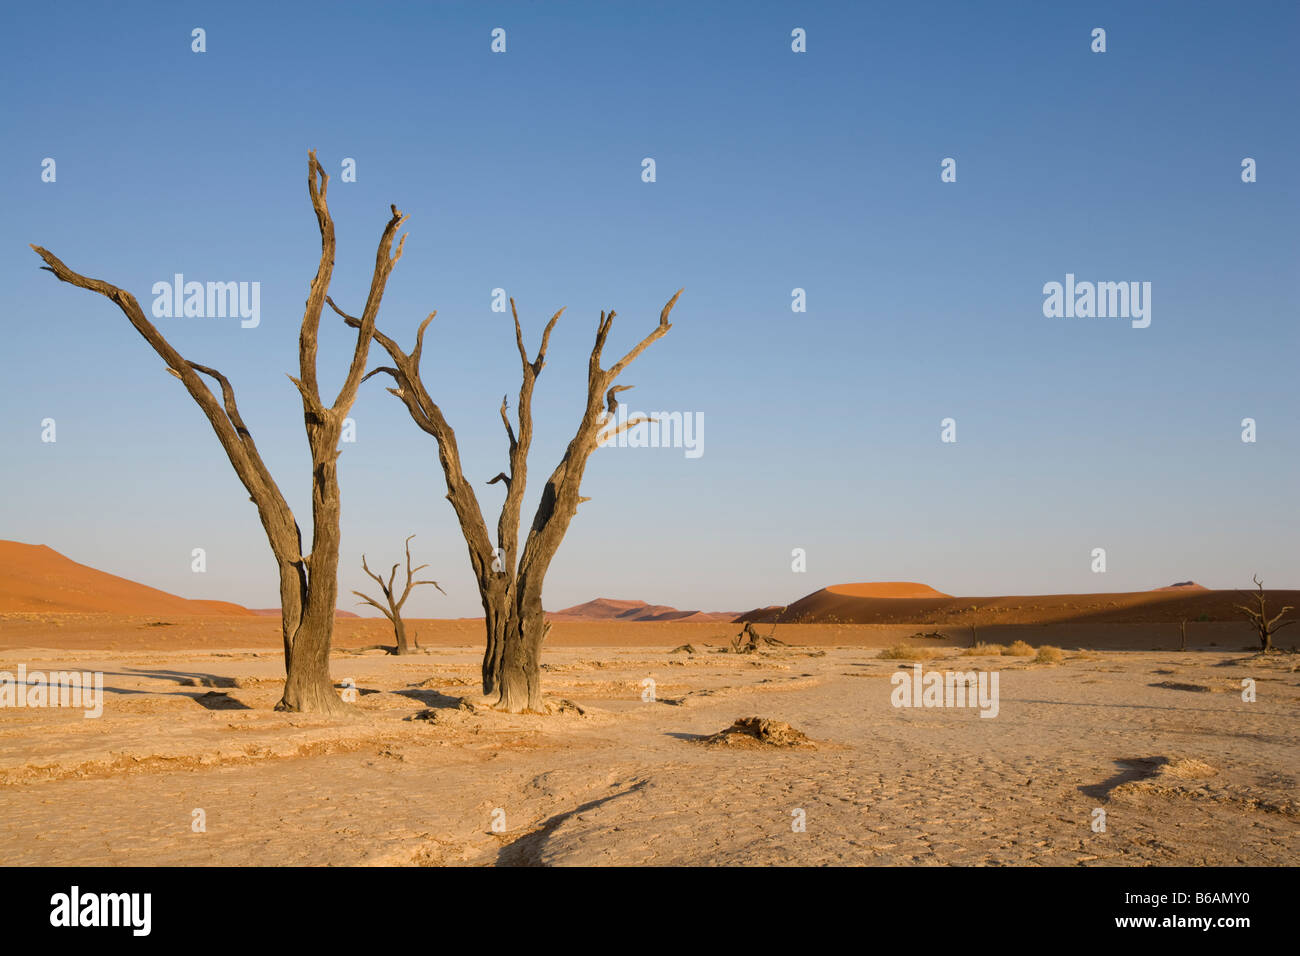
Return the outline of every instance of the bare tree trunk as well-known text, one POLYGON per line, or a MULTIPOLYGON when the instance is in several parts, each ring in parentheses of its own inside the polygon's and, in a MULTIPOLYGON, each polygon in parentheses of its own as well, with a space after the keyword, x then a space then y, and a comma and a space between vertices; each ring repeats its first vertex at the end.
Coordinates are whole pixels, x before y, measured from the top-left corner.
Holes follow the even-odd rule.
POLYGON ((300 625, 307 592, 307 583, 305 569, 301 562, 279 561, 281 616, 284 659, 286 674, 289 668, 294 637, 300 625))
POLYGON ((285 711, 336 714, 349 712, 349 706, 343 702, 335 691, 330 677, 329 658, 334 620, 334 607, 324 605, 323 601, 314 600, 309 603, 295 638, 283 695, 275 710, 285 711))
POLYGON ((313 547, 311 555, 306 558, 309 586, 302 621, 294 637, 284 695, 276 710, 340 713, 348 709, 335 692, 330 678, 329 660, 338 594, 337 574, 340 543, 340 495, 335 462, 340 427, 308 425, 313 457, 313 547))
POLYGON ((541 649, 550 626, 545 622, 540 598, 512 615, 506 634, 500 669, 498 706, 512 714, 525 711, 544 712, 540 669, 541 649))
POLYGON ((405 622, 400 616, 393 623, 396 651, 396 655, 406 655, 412 653, 415 649, 408 642, 406 631, 405 622))
POLYGON ((485 613, 485 649, 481 671, 482 692, 485 696, 498 691, 503 653, 506 642, 506 632, 509 625, 510 611, 506 599, 506 589, 504 583, 480 584, 481 597, 485 613))

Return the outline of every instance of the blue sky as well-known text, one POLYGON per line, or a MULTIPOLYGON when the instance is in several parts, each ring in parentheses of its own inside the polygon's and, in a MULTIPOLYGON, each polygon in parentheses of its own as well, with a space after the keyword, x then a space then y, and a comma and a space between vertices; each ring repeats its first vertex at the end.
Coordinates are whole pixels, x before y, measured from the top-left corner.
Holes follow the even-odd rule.
MULTIPOLYGON (((28 242, 46 245, 74 269, 128 288, 148 306, 154 281, 260 281, 261 325, 211 317, 156 321, 185 357, 225 371, 263 452, 304 526, 310 522, 308 454, 294 386, 297 326, 320 246, 304 182, 309 148, 332 174, 330 202, 339 238, 333 297, 359 311, 390 202, 410 215, 405 253, 390 282, 379 325, 408 345, 421 318, 438 309, 426 346, 425 381, 457 430, 470 479, 481 483, 505 466, 499 400, 519 387, 509 319, 489 309, 494 287, 516 297, 531 347, 552 311, 566 305, 535 400, 534 493, 562 453, 581 412, 587 357, 600 309, 619 310, 610 352, 619 354, 652 328, 667 297, 684 286, 671 332, 624 373, 631 408, 704 414, 704 456, 665 449, 601 448, 587 471, 584 503, 546 582, 548 609, 606 596, 717 610, 787 602, 832 582, 914 579, 958 595, 1139 589, 1191 578, 1213 587, 1300 586, 1297 540, 1297 181, 1300 8, 1292 3, 1002 4, 217 4, 25 6, 4 12, 0 246, 7 335, 0 356, 0 537, 47 544, 79 561, 183 595, 274 605, 273 563, 256 516, 201 413, 112 303, 42 273, 28 242), (1152 322, 1043 316, 1043 284, 1078 279, 1152 282, 1152 322), (942 418, 957 420, 957 443, 940 443, 942 418), (1241 182, 1242 157, 1258 161, 1258 182, 1241 182), (1092 28, 1107 29, 1107 52, 1090 52, 1092 28), (957 182, 940 182, 942 158, 957 159, 957 182), (207 550, 207 573, 190 572, 193 547, 207 550), (1091 572, 1092 548, 1107 549, 1107 573, 1091 572), (1242 418, 1257 420, 1258 442, 1241 442, 1242 418), (791 549, 807 550, 807 573, 791 572, 791 549), (807 30, 807 53, 791 52, 793 28, 807 30), (343 158, 356 159, 357 182, 340 182, 343 158), (57 420, 57 443, 40 442, 45 417, 57 420), (206 29, 207 52, 191 52, 192 28, 206 29), (791 312, 793 288, 806 289, 807 312, 791 312), (655 158, 657 182, 641 181, 642 158, 655 158), (490 52, 495 27, 506 29, 507 52, 490 52), (57 181, 41 182, 43 158, 56 159, 57 181)), ((431 442, 374 379, 354 407, 358 442, 344 446, 342 592, 365 585, 359 555, 390 565, 406 534, 450 596, 422 588, 407 606, 413 616, 469 616, 481 611, 431 442)), ((351 350, 347 331, 327 319, 320 364, 323 390, 338 388, 351 350)), ((493 527, 501 486, 478 487, 493 527)))

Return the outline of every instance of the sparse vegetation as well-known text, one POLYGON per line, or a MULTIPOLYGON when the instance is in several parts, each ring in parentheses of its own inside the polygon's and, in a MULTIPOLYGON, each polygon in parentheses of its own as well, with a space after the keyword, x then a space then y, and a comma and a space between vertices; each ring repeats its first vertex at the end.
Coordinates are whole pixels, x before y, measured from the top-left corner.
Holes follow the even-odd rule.
POLYGON ((1294 608, 1287 605, 1271 618, 1268 617, 1266 607, 1266 596, 1262 582, 1256 574, 1253 579, 1257 587, 1257 592, 1248 596, 1257 602, 1259 607, 1255 608, 1245 605, 1235 605, 1256 629, 1260 640, 1262 653, 1267 653, 1272 650, 1272 636, 1279 630, 1298 621, 1294 619, 1279 623, 1282 617, 1294 608))
POLYGON ((1017 640, 1005 648, 1003 652, 1004 656, 1028 657, 1035 655, 1035 650, 1031 645, 1021 640, 1017 640))
POLYGON ((368 604, 379 610, 392 624, 396 643, 391 653, 398 655, 410 654, 419 650, 418 640, 413 637, 408 642, 405 623, 401 615, 402 608, 414 587, 421 585, 432 585, 445 595, 445 592, 435 580, 414 580, 414 574, 425 568, 427 564, 412 568, 409 542, 415 535, 409 535, 405 542, 406 564, 406 585, 400 597, 396 594, 394 585, 398 564, 393 565, 387 582, 379 575, 369 569, 364 553, 362 557, 362 566, 365 573, 378 583, 385 598, 386 607, 360 591, 352 592, 362 599, 361 604, 368 604))
POLYGON ((940 649, 931 647, 916 647, 899 644, 886 649, 880 652, 879 659, 886 660, 911 660, 915 661, 928 660, 944 656, 944 652, 940 649))
POLYGON ((1001 656, 1005 650, 1005 646, 994 643, 986 643, 980 642, 962 651, 962 656, 1001 656))
POLYGON ((730 648, 731 653, 746 654, 755 653, 762 647, 766 645, 775 646, 786 646, 784 642, 774 638, 776 626, 774 622, 771 631, 768 635, 761 635, 754 627, 752 623, 748 622, 744 625, 742 632, 731 639, 730 648))
POLYGON ((1035 663, 1046 664, 1059 664, 1063 662, 1065 658, 1064 652, 1060 648, 1050 645, 1043 645, 1039 648, 1035 659, 1035 663))

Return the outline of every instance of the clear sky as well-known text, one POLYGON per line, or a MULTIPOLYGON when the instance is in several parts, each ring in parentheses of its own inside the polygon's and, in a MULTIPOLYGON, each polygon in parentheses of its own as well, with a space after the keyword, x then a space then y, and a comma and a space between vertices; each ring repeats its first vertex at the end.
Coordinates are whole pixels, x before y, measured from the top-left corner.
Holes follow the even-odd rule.
MULTIPOLYGON (((524 523, 581 415, 587 355, 601 308, 619 310, 609 352, 619 354, 652 328, 667 297, 684 286, 671 331, 624 374, 631 409, 703 414, 704 454, 692 460, 679 448, 601 448, 587 471, 584 503, 546 581, 549 610, 604 596, 723 611, 789 601, 836 581, 915 580, 960 595, 1145 589, 1191 578, 1212 587, 1299 586, 1296 409, 1300 5, 1284 3, 381 3, 7 5, 0 33, 3 347, 0 351, 0 537, 48 545, 81 562, 183 595, 274 606, 277 580, 260 523, 200 411, 113 304, 43 273, 27 242, 47 246, 74 269, 128 288, 149 308, 155 281, 260 281, 261 325, 213 317, 156 320, 185 357, 222 369, 234 382, 244 416, 305 529, 310 521, 309 457, 295 388, 296 335, 320 243, 305 185, 308 149, 327 167, 339 241, 333 295, 344 309, 359 311, 390 202, 409 214, 409 241, 389 285, 379 325, 408 345, 431 309, 424 378, 455 428, 492 528, 502 491, 482 484, 505 466, 500 397, 519 388, 510 320, 490 307, 495 287, 516 298, 531 348, 552 311, 566 305, 536 395, 537 430, 524 523), (1080 280, 1151 282, 1151 322, 1043 316, 1043 285, 1080 280), (206 574, 190 571, 194 547, 207 550, 206 574), (957 160, 957 182, 941 182, 941 160, 957 160), (807 572, 792 572, 792 548, 806 549, 807 572), (1257 182, 1242 182, 1242 158, 1257 161, 1257 182), (357 182, 341 182, 343 158, 356 160, 357 182), (57 442, 41 442, 43 418, 56 420, 57 442), (1257 442, 1240 440, 1245 417, 1257 420, 1257 442), (191 52, 193 28, 206 30, 206 53, 191 52), (491 52, 493 28, 506 30, 506 53, 491 52), (792 289, 806 290, 807 312, 792 312, 792 289), (793 28, 806 30, 806 53, 791 51, 793 28), (956 443, 940 441, 945 417, 956 420, 956 443), (1106 29, 1106 53, 1091 52, 1095 27, 1106 29), (1107 573, 1091 571, 1096 547, 1106 548, 1107 573), (656 160, 656 182, 641 180, 645 157, 656 160), (43 159, 55 159, 56 181, 42 182, 43 159)), ((382 566, 399 559, 403 537, 449 593, 417 591, 407 614, 456 617, 481 611, 431 441, 374 379, 356 402, 357 443, 344 445, 342 593, 364 585, 359 554, 382 566)), ((320 363, 323 390, 338 389, 350 354, 350 334, 327 314, 320 363)))

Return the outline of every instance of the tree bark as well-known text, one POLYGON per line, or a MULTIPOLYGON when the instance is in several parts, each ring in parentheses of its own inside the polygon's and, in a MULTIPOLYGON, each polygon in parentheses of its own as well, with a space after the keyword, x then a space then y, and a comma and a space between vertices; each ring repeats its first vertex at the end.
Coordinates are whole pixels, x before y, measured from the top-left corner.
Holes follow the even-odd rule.
POLYGON ((408 642, 404 620, 399 616, 393 623, 396 651, 396 655, 406 655, 412 653, 415 649, 408 642))
POLYGON ((324 605, 323 596, 309 601, 300 626, 296 634, 283 695, 274 709, 281 711, 332 714, 350 713, 351 705, 344 703, 334 689, 330 674, 329 659, 334 619, 334 605, 324 605))
POLYGON ((504 582, 480 583, 480 594, 485 613, 485 649, 481 670, 482 693, 486 696, 498 692, 502 661, 502 657, 506 641, 506 631, 509 624, 510 611, 506 601, 506 590, 504 582))
POLYGON ((338 594, 337 574, 340 543, 340 494, 335 463, 340 427, 309 426, 314 462, 320 461, 313 469, 313 548, 306 560, 309 585, 302 619, 293 640, 284 693, 275 710, 334 714, 346 712, 349 708, 334 691, 330 673, 329 660, 338 594))
POLYGON ((500 667, 498 707, 512 713, 528 711, 540 713, 544 711, 540 669, 541 649, 550 625, 545 623, 540 600, 513 614, 507 628, 500 667))

